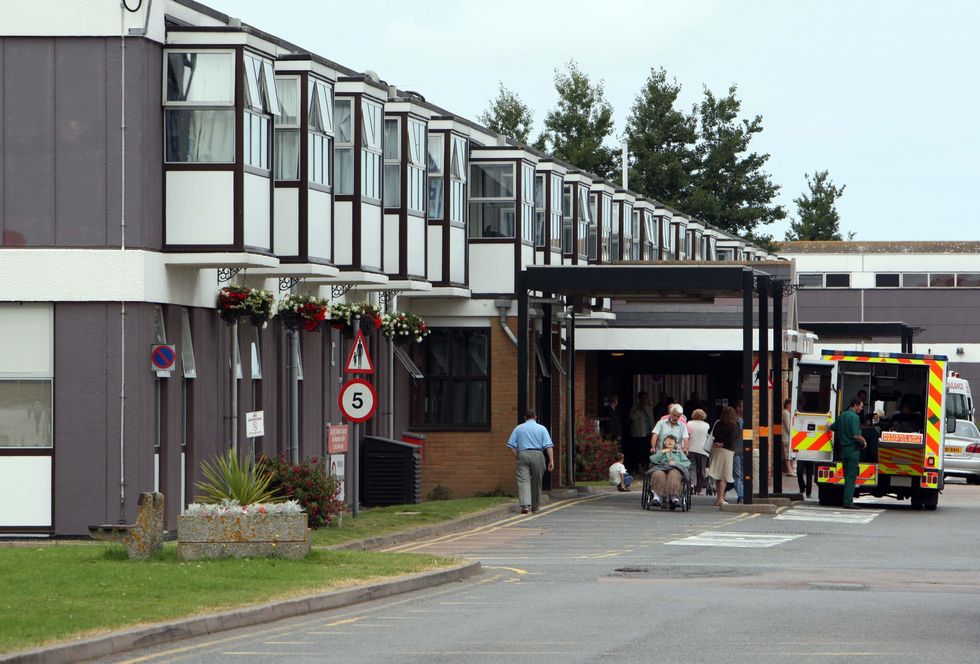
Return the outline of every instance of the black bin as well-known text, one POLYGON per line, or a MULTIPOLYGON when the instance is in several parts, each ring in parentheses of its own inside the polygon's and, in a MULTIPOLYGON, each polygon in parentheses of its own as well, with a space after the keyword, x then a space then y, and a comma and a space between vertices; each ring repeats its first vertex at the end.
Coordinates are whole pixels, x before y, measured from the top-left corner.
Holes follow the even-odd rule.
POLYGON ((366 506, 377 506, 401 504, 416 504, 422 502, 422 459, 420 446, 391 439, 374 436, 365 436, 361 447, 360 470, 360 493, 361 503, 366 506))

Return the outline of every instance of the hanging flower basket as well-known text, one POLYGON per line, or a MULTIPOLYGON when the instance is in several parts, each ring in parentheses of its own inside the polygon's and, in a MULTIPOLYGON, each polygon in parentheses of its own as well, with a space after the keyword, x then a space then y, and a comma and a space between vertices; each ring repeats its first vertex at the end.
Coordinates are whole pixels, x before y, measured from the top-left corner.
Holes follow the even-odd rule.
POLYGON ((293 294, 286 297, 279 302, 276 316, 288 330, 296 330, 301 327, 309 332, 316 332, 327 318, 330 310, 328 303, 324 300, 311 295, 293 294))
POLYGON ((231 285, 220 288, 217 298, 217 309, 222 320, 230 326, 242 319, 247 319, 257 327, 265 326, 271 314, 274 298, 272 291, 244 287, 235 285, 231 285))
POLYGON ((359 328, 367 337, 383 327, 383 319, 380 310, 375 304, 364 302, 335 304, 331 309, 331 325, 345 336, 352 337, 359 328))
POLYGON ((386 314, 383 318, 382 329, 383 334, 393 343, 404 346, 414 343, 421 343, 430 332, 424 320, 416 314, 409 312, 394 312, 386 314))

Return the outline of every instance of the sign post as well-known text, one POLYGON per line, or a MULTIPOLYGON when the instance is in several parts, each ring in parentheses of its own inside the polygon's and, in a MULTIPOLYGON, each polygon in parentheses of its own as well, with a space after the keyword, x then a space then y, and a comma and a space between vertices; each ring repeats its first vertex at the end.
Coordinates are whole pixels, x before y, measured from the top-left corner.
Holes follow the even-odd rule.
MULTIPOLYGON (((338 398, 339 406, 343 416, 353 423, 352 478, 352 514, 355 518, 359 515, 360 467, 360 424, 370 419, 375 413, 378 401, 376 390, 370 382, 359 377, 346 381, 341 388, 338 398)), ((366 341, 362 331, 358 329, 344 368, 345 373, 370 375, 375 372, 368 350, 366 341)))

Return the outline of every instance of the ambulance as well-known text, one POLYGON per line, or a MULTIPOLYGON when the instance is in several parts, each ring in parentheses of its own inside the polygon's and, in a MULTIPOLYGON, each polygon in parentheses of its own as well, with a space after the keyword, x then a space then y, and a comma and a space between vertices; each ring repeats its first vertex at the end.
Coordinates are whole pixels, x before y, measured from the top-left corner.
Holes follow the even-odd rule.
POLYGON ((855 495, 890 496, 900 500, 910 499, 913 509, 936 510, 943 485, 943 448, 946 431, 955 429, 955 417, 947 417, 948 360, 946 356, 880 352, 823 350, 819 359, 797 361, 793 377, 791 448, 799 460, 814 462, 820 505, 841 505, 843 500, 844 471, 829 428, 839 414, 848 408, 853 398, 865 398, 866 407, 861 417, 863 432, 870 445, 861 452, 855 495), (884 410, 884 416, 876 429, 870 420, 874 408, 884 410))

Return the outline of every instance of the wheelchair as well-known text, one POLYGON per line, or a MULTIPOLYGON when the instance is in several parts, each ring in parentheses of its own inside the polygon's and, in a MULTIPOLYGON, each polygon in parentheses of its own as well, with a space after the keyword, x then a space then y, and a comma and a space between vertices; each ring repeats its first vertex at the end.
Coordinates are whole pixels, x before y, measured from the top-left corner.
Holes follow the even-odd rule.
MULTIPOLYGON (((692 510, 693 483, 689 480, 682 480, 682 489, 679 504, 675 505, 668 500, 664 499, 661 500, 660 509, 673 511, 679 509, 684 512, 692 510)), ((644 474, 643 485, 641 493, 641 509, 648 510, 657 507, 653 500, 652 479, 650 474, 644 474)))

